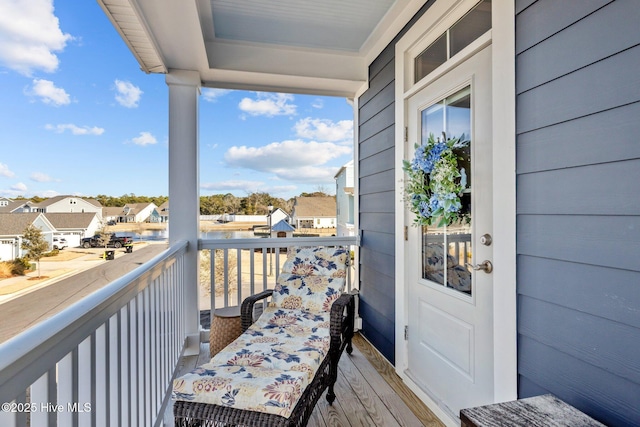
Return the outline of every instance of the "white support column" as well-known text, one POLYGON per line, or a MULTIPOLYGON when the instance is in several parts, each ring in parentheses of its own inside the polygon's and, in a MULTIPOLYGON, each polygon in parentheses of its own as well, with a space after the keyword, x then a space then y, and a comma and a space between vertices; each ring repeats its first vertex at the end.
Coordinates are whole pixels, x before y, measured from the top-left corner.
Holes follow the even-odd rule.
POLYGON ((170 213, 169 244, 186 239, 190 243, 185 257, 184 272, 185 288, 184 292, 185 316, 184 323, 186 336, 188 341, 185 355, 199 354, 199 313, 198 290, 198 249, 199 227, 199 144, 198 103, 201 80, 198 72, 183 70, 171 70, 166 77, 166 82, 169 88, 169 205, 170 213))

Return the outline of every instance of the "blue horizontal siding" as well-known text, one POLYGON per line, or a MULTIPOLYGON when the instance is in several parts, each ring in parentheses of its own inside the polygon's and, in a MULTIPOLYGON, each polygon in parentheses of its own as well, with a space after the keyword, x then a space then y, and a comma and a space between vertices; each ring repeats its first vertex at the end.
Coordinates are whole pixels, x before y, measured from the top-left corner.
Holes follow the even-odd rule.
MULTIPOLYGON (((638 412, 638 398, 640 391, 639 385, 611 373, 604 369, 595 367, 561 351, 547 346, 524 335, 520 335, 518 340, 519 368, 523 377, 530 378, 542 388, 552 393, 591 416, 609 426, 640 426, 640 416, 638 412)), ((529 397, 521 391, 522 397, 529 397)))
POLYGON ((428 0, 406 26, 369 66, 368 89, 358 98, 358 153, 359 225, 362 236, 360 252, 360 314, 363 320, 362 334, 389 360, 394 364, 395 353, 395 207, 397 195, 395 191, 395 169, 400 166, 395 164, 395 45, 402 36, 427 10, 435 1, 428 0))
POLYGON ((640 178, 640 75, 637 71, 640 65, 640 9, 636 0, 591 0, 574 2, 518 0, 516 8, 516 56, 517 258, 519 398, 550 392, 604 423, 613 426, 640 425, 640 208, 638 185, 640 178))

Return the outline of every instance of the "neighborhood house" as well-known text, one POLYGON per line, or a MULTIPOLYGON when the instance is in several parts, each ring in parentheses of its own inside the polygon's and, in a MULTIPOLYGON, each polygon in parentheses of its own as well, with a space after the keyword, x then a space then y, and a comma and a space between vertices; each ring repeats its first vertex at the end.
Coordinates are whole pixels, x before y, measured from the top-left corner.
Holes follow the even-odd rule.
POLYGON ((336 201, 335 197, 321 197, 296 197, 294 203, 291 216, 291 221, 298 230, 308 228, 320 229, 323 228, 336 228, 336 201))

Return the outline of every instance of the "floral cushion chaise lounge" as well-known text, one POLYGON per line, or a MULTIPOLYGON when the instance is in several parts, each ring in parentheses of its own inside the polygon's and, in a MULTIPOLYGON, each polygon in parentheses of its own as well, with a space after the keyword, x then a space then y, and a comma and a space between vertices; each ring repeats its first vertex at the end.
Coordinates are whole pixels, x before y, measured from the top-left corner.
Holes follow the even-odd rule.
POLYGON ((298 248, 291 251, 283 267, 274 290, 268 290, 244 300, 241 306, 243 334, 213 357, 210 362, 175 380, 173 386, 175 426, 305 426, 322 392, 328 387, 327 399, 330 404, 335 398, 333 387, 337 377, 337 366, 342 350, 352 351, 351 341, 354 325, 354 296, 343 292, 350 252, 342 248, 317 247, 313 248, 298 248), (267 297, 273 298, 259 318, 252 324, 253 307, 256 302, 267 297))

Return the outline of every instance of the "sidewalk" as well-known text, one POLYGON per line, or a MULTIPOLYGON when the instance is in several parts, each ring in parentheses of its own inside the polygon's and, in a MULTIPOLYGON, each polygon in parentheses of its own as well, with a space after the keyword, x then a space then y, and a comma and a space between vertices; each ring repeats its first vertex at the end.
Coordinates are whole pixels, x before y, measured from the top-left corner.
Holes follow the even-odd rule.
MULTIPOLYGON (((42 288, 80 272, 108 262, 102 258, 104 252, 104 248, 92 248, 88 249, 80 248, 64 248, 58 256, 43 258, 40 261, 40 272, 41 278, 38 280, 38 269, 29 272, 24 276, 19 276, 0 280, 0 304, 42 288)), ((115 251, 115 258, 125 256, 125 248, 117 249, 108 248, 115 251)), ((145 247, 150 243, 144 242, 136 242, 134 245, 134 251, 145 247)))

